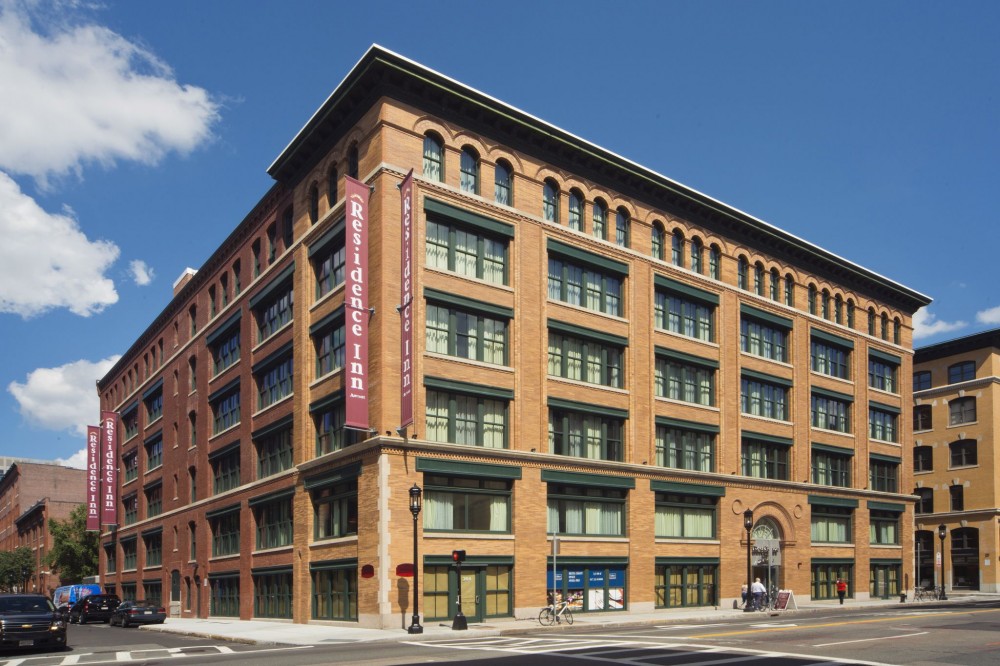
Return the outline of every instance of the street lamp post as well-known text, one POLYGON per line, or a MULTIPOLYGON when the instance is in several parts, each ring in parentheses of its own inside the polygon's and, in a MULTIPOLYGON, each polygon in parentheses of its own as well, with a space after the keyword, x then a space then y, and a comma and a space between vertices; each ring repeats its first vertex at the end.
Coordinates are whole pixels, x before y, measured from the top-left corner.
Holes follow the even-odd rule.
POLYGON ((941 593, 939 599, 942 600, 947 600, 945 589, 945 566, 944 562, 945 552, 945 540, 947 533, 946 525, 942 524, 938 526, 938 533, 941 543, 941 593))
POLYGON ((753 524, 753 511, 748 508, 743 512, 744 522, 744 527, 746 531, 747 539, 747 557, 746 562, 747 568, 746 572, 747 598, 744 607, 744 612, 753 612, 751 585, 752 585, 752 568, 751 535, 753 524))
POLYGON ((419 620, 418 601, 419 583, 418 552, 418 539, 417 522, 418 516, 421 510, 421 496, 422 492, 420 487, 415 484, 409 489, 409 496, 410 508, 413 518, 413 611, 411 623, 407 630, 409 634, 423 634, 423 628, 420 624, 419 620))

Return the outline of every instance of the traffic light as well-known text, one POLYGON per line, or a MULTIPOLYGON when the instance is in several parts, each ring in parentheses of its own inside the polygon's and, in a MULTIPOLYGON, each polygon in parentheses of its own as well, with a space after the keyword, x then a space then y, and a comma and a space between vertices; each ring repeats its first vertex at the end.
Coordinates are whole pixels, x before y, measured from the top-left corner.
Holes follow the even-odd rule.
POLYGON ((454 562, 459 563, 464 562, 466 558, 466 550, 452 550, 452 558, 454 562))

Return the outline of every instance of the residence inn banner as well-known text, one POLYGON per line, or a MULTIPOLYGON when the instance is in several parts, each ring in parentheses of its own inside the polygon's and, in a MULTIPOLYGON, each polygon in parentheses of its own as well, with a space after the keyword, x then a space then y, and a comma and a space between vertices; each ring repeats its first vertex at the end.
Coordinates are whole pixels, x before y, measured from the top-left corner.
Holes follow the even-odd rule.
POLYGON ((368 213, 369 186, 351 177, 346 177, 346 237, 345 282, 346 344, 345 427, 369 431, 368 396, 368 331, 369 327, 368 282, 368 213))
POLYGON ((117 450, 118 428, 118 413, 113 411, 101 411, 101 435, 102 439, 101 454, 103 462, 102 469, 102 514, 101 522, 105 525, 117 525, 117 450))
POLYGON ((100 531, 100 500, 101 458, 100 452, 101 434, 101 428, 94 426, 87 426, 87 485, 86 496, 87 500, 86 511, 86 531, 100 531))
POLYGON ((412 310, 413 292, 412 271, 413 223, 412 219, 414 194, 413 187, 413 171, 412 168, 400 185, 401 201, 401 288, 400 305, 401 327, 400 335, 401 347, 401 377, 400 410, 401 416, 400 429, 405 428, 413 423, 412 364, 413 337, 412 332, 412 310))

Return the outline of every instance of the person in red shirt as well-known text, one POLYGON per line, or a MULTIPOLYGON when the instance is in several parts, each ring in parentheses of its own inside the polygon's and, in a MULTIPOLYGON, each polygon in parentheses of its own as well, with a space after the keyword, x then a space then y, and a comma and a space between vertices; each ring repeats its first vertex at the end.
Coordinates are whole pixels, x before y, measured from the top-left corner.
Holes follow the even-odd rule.
POLYGON ((847 583, 842 579, 838 578, 836 581, 836 589, 840 604, 843 605, 845 599, 847 588, 847 583))

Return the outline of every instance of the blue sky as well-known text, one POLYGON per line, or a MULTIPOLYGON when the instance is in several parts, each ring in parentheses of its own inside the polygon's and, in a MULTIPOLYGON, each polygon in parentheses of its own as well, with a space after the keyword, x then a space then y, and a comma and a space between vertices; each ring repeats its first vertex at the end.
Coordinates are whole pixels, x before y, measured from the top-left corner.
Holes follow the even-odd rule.
POLYGON ((995 203, 1000 163, 1000 3, 899 1, 617 2, 458 2, 172 0, 168 2, 57 0, 0 0, 0 402, 1 454, 80 463, 86 424, 98 420, 95 382, 170 301, 173 282, 186 267, 198 268, 272 184, 265 170, 373 42, 379 44, 935 299, 916 319, 917 346, 1000 326, 995 254, 1000 240, 995 203))

